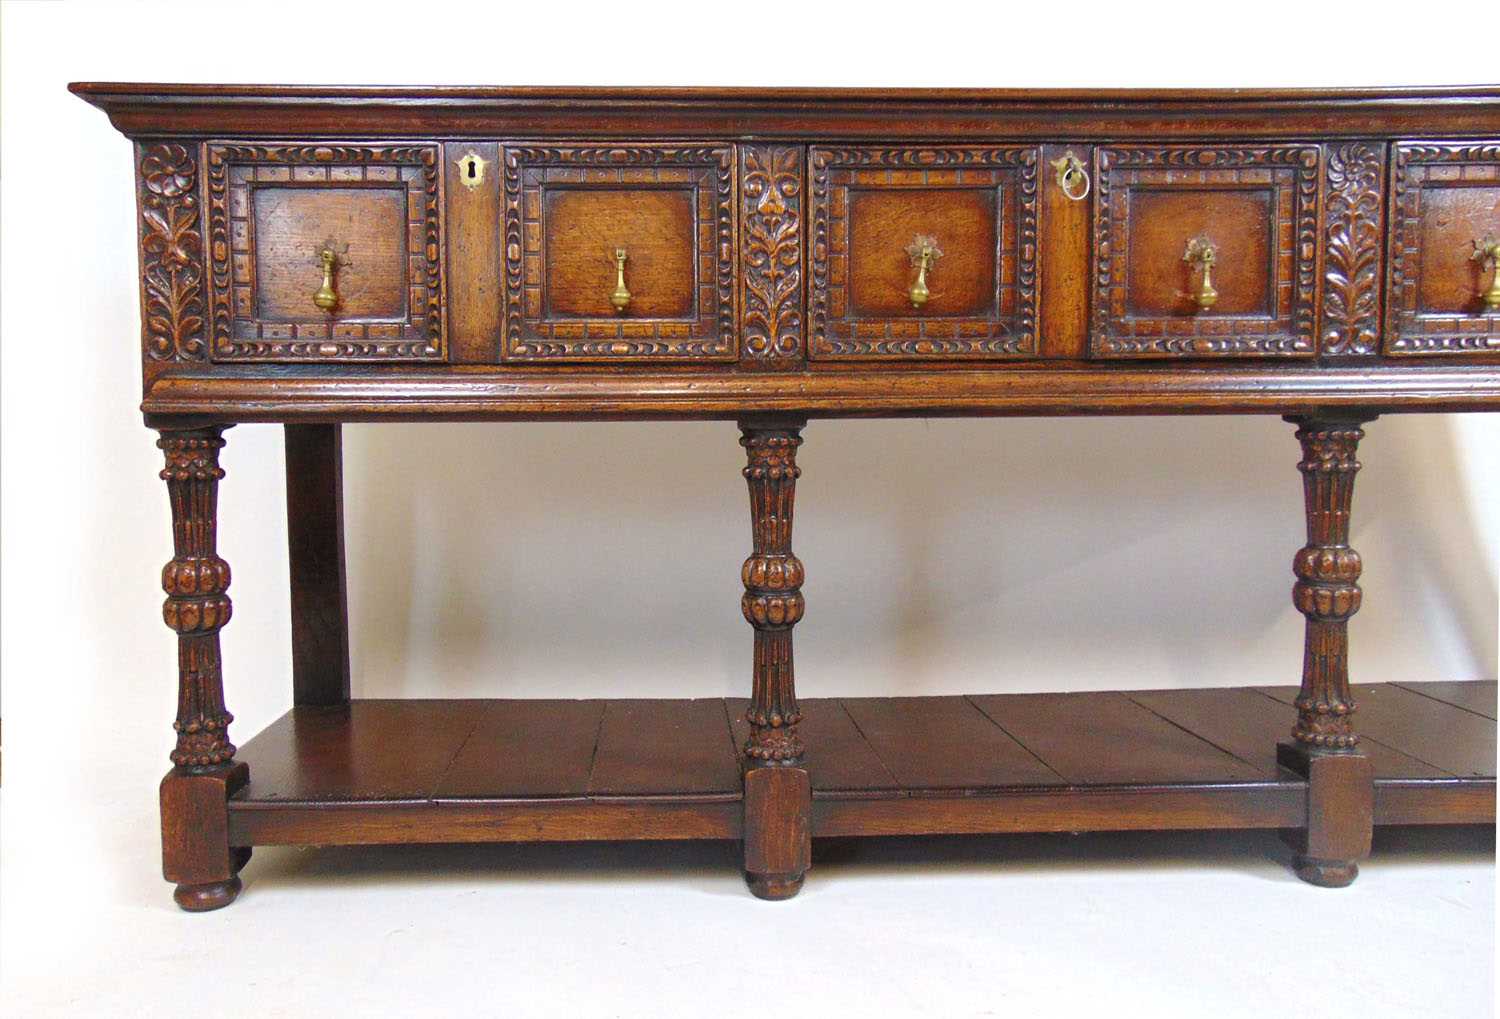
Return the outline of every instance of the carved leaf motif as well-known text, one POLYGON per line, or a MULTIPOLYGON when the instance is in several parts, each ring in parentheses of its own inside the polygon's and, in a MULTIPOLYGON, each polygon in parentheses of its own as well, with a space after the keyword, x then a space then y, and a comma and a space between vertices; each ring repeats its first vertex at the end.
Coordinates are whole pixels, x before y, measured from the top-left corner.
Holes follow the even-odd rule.
POLYGON ((1377 348, 1379 308, 1378 293, 1382 159, 1374 145, 1358 142, 1337 146, 1329 152, 1327 172, 1325 288, 1322 337, 1324 354, 1335 355, 1374 354, 1377 348))
POLYGON ((801 343, 801 188, 800 149, 789 147, 744 147, 742 189, 744 201, 743 265, 745 289, 743 324, 747 354, 757 358, 784 358, 797 356, 801 343))
POLYGON ((205 322, 203 248, 195 189, 198 166, 188 147, 177 144, 156 144, 143 148, 139 166, 141 185, 141 244, 143 264, 144 338, 146 356, 154 360, 189 361, 206 359, 207 351, 203 336, 205 322))

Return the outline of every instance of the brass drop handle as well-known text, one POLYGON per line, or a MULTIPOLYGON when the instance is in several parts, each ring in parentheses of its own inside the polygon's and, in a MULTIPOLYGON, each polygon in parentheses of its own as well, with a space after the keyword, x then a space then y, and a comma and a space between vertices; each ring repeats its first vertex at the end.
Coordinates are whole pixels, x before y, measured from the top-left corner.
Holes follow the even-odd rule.
POLYGON ((313 296, 313 302, 319 309, 331 313, 340 301, 334 287, 334 279, 337 257, 333 250, 326 248, 321 251, 319 256, 323 274, 322 284, 313 296))
POLYGON ((1207 311, 1215 304, 1219 296, 1218 292, 1213 285, 1211 273, 1217 257, 1217 249, 1205 234, 1189 240, 1183 259, 1186 263, 1199 265, 1200 271, 1199 282, 1193 293, 1194 300, 1200 310, 1207 311))
POLYGON ((614 260, 616 271, 615 289, 609 295, 610 302, 618 312, 623 312, 627 309, 632 296, 626 285, 624 273, 624 269, 627 258, 627 249, 619 248, 614 251, 614 260))
POLYGON ((1072 150, 1067 150, 1064 154, 1048 164, 1056 171, 1056 183, 1068 199, 1081 202, 1089 194, 1091 183, 1088 173, 1082 162, 1072 150))
POLYGON ((1481 295, 1488 313, 1500 312, 1500 241, 1491 236, 1487 236, 1482 240, 1474 241, 1472 259, 1480 262, 1482 271, 1487 269, 1490 274, 1490 282, 1488 288, 1481 295))
POLYGON ((927 303, 931 296, 927 281, 927 274, 936 260, 944 255, 933 236, 917 235, 912 244, 905 248, 913 267, 917 269, 917 274, 908 294, 913 309, 920 309, 927 303))

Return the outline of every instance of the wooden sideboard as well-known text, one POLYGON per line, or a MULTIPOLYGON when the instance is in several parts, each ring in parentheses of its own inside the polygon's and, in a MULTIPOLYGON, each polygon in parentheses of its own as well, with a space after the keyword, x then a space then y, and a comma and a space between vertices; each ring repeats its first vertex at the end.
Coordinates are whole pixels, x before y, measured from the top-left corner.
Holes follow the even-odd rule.
POLYGON ((1346 624, 1360 606, 1360 557, 1347 543, 1361 428, 1382 413, 1500 409, 1500 88, 1285 91, 1020 91, 365 88, 75 84, 135 145, 145 422, 160 433, 176 551, 163 572, 164 618, 179 640, 177 743, 160 790, 165 874, 185 910, 231 903, 252 845, 609 839, 739 838, 752 892, 783 899, 801 887, 813 836, 1179 828, 1279 828, 1295 843, 1295 871, 1312 884, 1347 885, 1380 823, 1494 823, 1494 684, 1382 684, 1349 691, 1346 624), (1308 620, 1300 688, 798 701, 793 672, 793 628, 803 616, 803 564, 792 550, 793 502, 804 423, 819 416, 1276 413, 1295 424, 1308 535, 1293 560, 1293 602, 1308 620), (345 421, 680 419, 738 420, 753 526, 741 607, 755 635, 748 700, 351 700, 342 521, 340 424, 345 421), (225 428, 249 421, 285 425, 293 630, 293 709, 237 751, 230 737, 217 634, 230 618, 230 566, 216 553, 216 505, 225 428))

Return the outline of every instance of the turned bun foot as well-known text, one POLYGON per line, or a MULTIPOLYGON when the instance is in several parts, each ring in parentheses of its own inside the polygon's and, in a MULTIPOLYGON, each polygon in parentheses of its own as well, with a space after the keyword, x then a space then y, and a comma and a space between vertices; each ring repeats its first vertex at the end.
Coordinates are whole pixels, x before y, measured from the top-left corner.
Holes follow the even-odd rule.
POLYGON ((205 912, 225 907, 234 901, 242 888, 242 883, 238 875, 224 881, 193 885, 177 885, 174 892, 174 900, 182 910, 192 912, 205 912))
POLYGON ((745 878, 750 890, 757 898, 774 901, 789 899, 799 893, 804 881, 804 874, 800 873, 793 875, 773 875, 746 873, 745 878))
POLYGON ((1310 858, 1299 854, 1293 857, 1293 870, 1300 879, 1310 884, 1321 887, 1339 888, 1349 886, 1358 875, 1358 866, 1356 862, 1347 860, 1326 860, 1310 858))

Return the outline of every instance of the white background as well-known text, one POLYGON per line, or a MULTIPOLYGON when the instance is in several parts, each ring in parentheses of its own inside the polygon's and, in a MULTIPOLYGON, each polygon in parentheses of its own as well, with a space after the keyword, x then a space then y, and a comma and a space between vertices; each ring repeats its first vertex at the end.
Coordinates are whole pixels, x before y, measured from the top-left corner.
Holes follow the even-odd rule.
MULTIPOLYGON (((1483 837, 1394 838, 1351 891, 1327 894, 1285 877, 1270 836, 997 840, 870 847, 816 872, 799 900, 772 906, 750 900, 725 847, 494 848, 345 854, 258 850, 241 902, 213 916, 180 916, 158 876, 155 783, 167 766, 175 695, 175 643, 160 621, 159 569, 172 550, 158 451, 140 421, 137 263, 130 149, 101 114, 64 92, 73 79, 396 84, 1213 85, 1454 84, 1497 76, 1492 33, 1453 25, 1479 9, 1361 6, 1323 15, 1311 4, 967 7, 961 4, 825 5, 179 4, 6 4, 3 11, 3 477, 3 978, 17 1014, 119 1015, 151 1010, 302 1015, 330 996, 357 1014, 678 1014, 839 1004, 879 1014, 966 1015, 1030 1006, 1052 1015, 1112 1006, 1234 1015, 1306 1008, 1298 987, 1367 1014, 1477 1014, 1492 982, 1493 871, 1483 837)), ((1302 619, 1289 604, 1291 554, 1304 540, 1293 428, 1274 418, 813 422, 805 431, 795 547, 807 566, 807 617, 797 630, 799 691, 808 696, 1294 683, 1299 675, 1302 619)), ((741 696, 749 690, 750 631, 739 615, 738 567, 750 544, 741 452, 731 423, 363 426, 345 428, 347 530, 357 696, 741 696)), ((1351 627, 1357 681, 1494 678, 1500 520, 1496 417, 1386 417, 1367 428, 1352 536, 1366 563, 1364 608, 1351 627)), ((235 618, 223 635, 227 694, 241 743, 284 710, 290 697, 281 435, 275 426, 240 426, 228 433, 219 546, 234 569, 235 618)))

